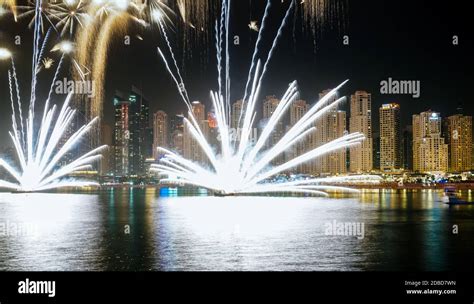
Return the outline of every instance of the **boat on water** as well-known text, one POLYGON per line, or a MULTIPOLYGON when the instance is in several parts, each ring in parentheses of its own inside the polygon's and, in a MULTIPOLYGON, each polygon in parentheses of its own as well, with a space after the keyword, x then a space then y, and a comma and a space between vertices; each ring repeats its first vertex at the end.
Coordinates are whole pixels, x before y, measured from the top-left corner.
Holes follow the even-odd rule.
POLYGON ((474 205, 474 202, 470 202, 462 200, 457 194, 456 192, 456 188, 454 187, 446 187, 443 194, 442 198, 442 202, 449 205, 474 205))
POLYGON ((215 193, 214 191, 214 196, 218 197, 222 197, 235 196, 235 193, 227 193, 220 191, 216 191, 215 193))

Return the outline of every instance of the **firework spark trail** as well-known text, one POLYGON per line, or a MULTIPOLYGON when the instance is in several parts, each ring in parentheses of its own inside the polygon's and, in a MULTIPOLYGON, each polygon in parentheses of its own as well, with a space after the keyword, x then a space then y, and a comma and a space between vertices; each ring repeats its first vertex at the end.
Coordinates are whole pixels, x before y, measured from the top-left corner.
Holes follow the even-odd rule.
MULTIPOLYGON (((21 100, 20 93, 20 89, 14 61, 13 56, 11 58, 12 70, 11 77, 13 78, 15 87, 16 98, 18 107, 19 115, 20 117, 24 116, 22 114, 21 100)), ((20 124, 21 130, 20 128, 21 136, 21 143, 23 146, 25 145, 24 130, 23 120, 20 120, 20 124)), ((14 105, 13 100, 12 90, 10 86, 10 92, 11 96, 12 106, 14 105)), ((11 87, 11 83, 12 81, 10 77, 10 72, 9 75, 9 83, 11 87)), ((14 110, 14 107, 12 107, 12 110, 14 110)), ((15 121, 16 123, 16 118, 15 121)))
POLYGON ((40 51, 39 46, 41 37, 40 28, 42 28, 42 20, 40 10, 42 4, 42 0, 37 0, 35 6, 35 23, 33 41, 33 48, 32 71, 32 86, 31 95, 30 99, 29 112, 32 112, 31 121, 33 121, 34 117, 34 110, 36 97, 37 75, 38 62, 40 61, 40 51))
POLYGON ((64 52, 61 56, 60 60, 56 69, 55 73, 53 77, 53 80, 51 84, 50 89, 48 93, 47 101, 49 104, 54 87, 54 85, 59 74, 59 72, 61 68, 65 55, 64 52))
MULTIPOLYGON (((34 145, 33 138, 33 128, 29 126, 32 124, 32 114, 30 111, 27 120, 27 147, 23 148, 20 144, 18 132, 14 128, 10 135, 14 144, 19 161, 20 159, 21 172, 17 171, 4 160, 0 158, 0 167, 2 167, 16 180, 17 184, 6 181, 0 180, 0 186, 12 189, 26 191, 39 191, 54 188, 70 186, 98 185, 94 182, 84 182, 68 181, 64 182, 59 180, 76 171, 90 168, 92 163, 96 161, 102 156, 100 154, 107 146, 102 146, 87 153, 77 159, 53 172, 52 171, 58 164, 59 160, 75 146, 78 142, 92 127, 97 121, 97 119, 93 120, 86 125, 82 127, 69 138, 64 145, 59 146, 59 142, 70 124, 76 112, 70 108, 69 104, 72 94, 69 94, 58 116, 55 118, 56 106, 49 108, 49 101, 46 101, 43 117, 39 130, 34 133, 37 140, 37 145, 34 145)), ((16 127, 16 118, 13 117, 13 126, 16 127)), ((23 116, 18 119, 22 120, 23 116)))
POLYGON ((229 48, 230 40, 229 36, 230 28, 230 12, 231 0, 229 0, 223 3, 226 3, 226 57, 226 104, 228 116, 228 121, 230 121, 230 67, 230 59, 229 48))
MULTIPOLYGON (((47 32, 43 40, 43 41, 38 57, 37 65, 42 60, 49 37, 51 32, 51 27, 47 32)), ((37 72, 38 74, 38 71, 37 72)))
MULTIPOLYGON (((267 2, 264 14, 262 20, 261 24, 262 24, 260 31, 259 30, 258 35, 254 50, 252 57, 250 69, 245 88, 243 101, 245 102, 247 98, 248 90, 248 88, 250 84, 251 78, 251 74, 254 70, 257 58, 260 42, 263 36, 262 32, 263 33, 265 29, 267 17, 268 17, 271 6, 271 0, 267 0, 267 2)), ((239 125, 240 123, 240 117, 239 119, 239 125)))
POLYGON ((258 80, 256 86, 253 86, 250 97, 250 101, 247 107, 251 108, 246 110, 245 112, 247 117, 244 118, 244 123, 243 130, 247 130, 248 134, 244 136, 239 145, 239 151, 242 151, 239 155, 239 160, 242 160, 244 156, 244 149, 248 144, 250 132, 250 128, 251 116, 254 111, 253 111, 256 104, 256 99, 260 91, 261 83, 265 74, 267 70, 268 65, 273 55, 275 49, 282 34, 284 27, 285 27, 291 11, 292 11, 294 5, 294 1, 292 0, 290 5, 286 12, 285 16, 282 21, 279 28, 275 38, 274 38, 273 42, 262 71, 258 78, 259 73, 255 73, 254 77, 258 80))
MULTIPOLYGON (((243 165, 244 172, 250 169, 251 164, 254 171, 263 169, 267 164, 277 156, 281 154, 286 150, 288 145, 291 146, 296 143, 296 139, 304 133, 301 133, 311 125, 315 121, 320 118, 323 114, 337 106, 341 102, 345 100, 345 98, 338 99, 327 105, 328 101, 336 94, 338 89, 348 82, 346 81, 327 94, 319 101, 293 126, 289 130, 265 155, 262 159, 255 163, 254 162, 257 155, 260 151, 264 144, 268 139, 277 121, 279 121, 284 113, 275 111, 276 114, 271 117, 270 121, 264 129, 261 136, 246 158, 243 165)), ((290 104, 285 105, 285 98, 278 106, 287 106, 290 104)))
MULTIPOLYGON (((55 115, 57 106, 49 107, 52 88, 46 101, 40 126, 36 129, 34 117, 38 65, 41 60, 46 42, 40 43, 41 39, 40 29, 42 24, 42 20, 39 12, 41 1, 37 1, 36 5, 35 24, 34 32, 31 89, 32 93, 27 117, 23 117, 21 110, 22 106, 19 94, 19 87, 13 57, 12 61, 12 71, 8 71, 11 106, 12 110, 12 130, 9 134, 14 146, 20 169, 16 169, 3 159, 0 159, 0 167, 4 168, 16 182, 0 180, 0 187, 29 192, 68 186, 73 186, 77 187, 89 185, 99 185, 94 182, 75 181, 70 179, 64 180, 68 175, 77 171, 91 168, 91 164, 101 158, 100 154, 106 146, 99 147, 85 154, 63 166, 59 166, 59 162, 81 139, 97 122, 97 118, 80 128, 61 145, 59 143, 64 137, 66 131, 69 127, 76 112, 69 107, 72 93, 68 95, 58 115, 55 115), (13 83, 16 87, 18 114, 16 110, 13 83), (18 129, 18 120, 23 127, 23 119, 26 123, 25 131, 18 129)), ((61 67, 62 57, 53 79, 53 84, 61 67)), ((43 39, 47 40, 47 36, 43 39)))
POLYGON ((95 55, 93 61, 92 75, 95 97, 92 102, 92 110, 93 116, 102 116, 102 101, 104 88, 105 72, 106 65, 104 64, 107 60, 109 46, 114 33, 116 33, 119 28, 125 29, 130 16, 124 14, 117 14, 109 17, 102 26, 101 30, 97 39, 97 43, 95 51, 95 55))
POLYGON ((281 37, 283 30, 285 27, 287 23, 287 21, 290 15, 290 13, 293 9, 296 0, 292 0, 288 9, 279 28, 276 36, 274 40, 266 61, 264 65, 262 73, 260 77, 258 87, 260 87, 261 82, 267 70, 268 65, 272 57, 278 43, 280 37, 281 37))
MULTIPOLYGON (((328 153, 358 144, 366 137, 360 133, 349 134, 306 152, 275 167, 271 167, 271 163, 276 157, 297 144, 316 129, 311 125, 344 100, 344 98, 333 100, 341 86, 348 82, 345 81, 322 98, 272 147, 266 151, 262 151, 263 146, 269 139, 275 126, 282 118, 298 95, 296 80, 290 84, 255 145, 249 145, 250 130, 255 121, 255 109, 263 78, 293 6, 295 2, 291 3, 283 19, 264 64, 260 60, 252 59, 255 68, 250 70, 248 83, 251 88, 249 98, 244 110, 241 141, 235 151, 230 138, 228 118, 230 113, 227 105, 230 74, 227 70, 222 74, 224 34, 226 30, 225 41, 229 32, 228 20, 230 13, 229 2, 224 0, 220 23, 216 22, 216 45, 218 64, 218 91, 210 93, 221 141, 221 155, 216 154, 202 133, 201 129, 194 116, 192 109, 189 110, 189 119, 185 118, 185 126, 209 160, 210 166, 202 166, 164 148, 158 149, 166 154, 160 163, 152 166, 152 170, 165 177, 162 182, 167 183, 192 185, 226 193, 298 192, 311 194, 326 195, 323 190, 357 192, 355 190, 340 186, 324 185, 324 181, 313 179, 309 182, 302 180, 283 183, 271 183, 265 182, 280 173, 328 153), (223 85, 226 92, 222 92, 223 85)), ((184 102, 188 104, 187 100, 182 91, 184 86, 179 83, 177 73, 172 71, 163 53, 158 49, 168 71, 176 84, 184 102)), ((358 176, 337 180, 341 183, 349 181, 358 181, 379 182, 379 177, 358 176)), ((226 68, 231 66, 226 63, 230 56, 225 48, 226 68)))
POLYGON ((164 37, 172 58, 177 74, 179 80, 179 84, 182 88, 182 90, 186 98, 188 104, 191 106, 191 104, 187 91, 184 86, 184 82, 177 63, 174 52, 167 34, 165 28, 161 19, 159 19, 158 22, 161 31, 164 37))
POLYGON ((218 79, 219 91, 219 95, 222 95, 222 69, 223 71, 222 60, 223 42, 224 38, 223 36, 224 28, 224 24, 226 11, 225 2, 222 3, 221 12, 220 23, 220 27, 219 31, 216 32, 216 38, 218 42, 217 47, 217 58, 218 66, 217 64, 218 72, 218 79))

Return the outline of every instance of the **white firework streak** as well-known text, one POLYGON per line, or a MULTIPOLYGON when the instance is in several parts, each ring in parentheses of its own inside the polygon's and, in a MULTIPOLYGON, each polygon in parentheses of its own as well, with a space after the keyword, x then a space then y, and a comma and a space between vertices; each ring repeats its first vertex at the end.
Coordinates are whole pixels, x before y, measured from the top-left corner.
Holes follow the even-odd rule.
MULTIPOLYGON (((71 187, 94 186, 99 184, 92 181, 80 181, 66 177, 75 172, 90 169, 93 163, 101 157, 101 153, 107 146, 102 146, 92 150, 66 164, 60 164, 66 154, 70 152, 99 119, 96 118, 80 128, 68 138, 65 133, 69 128, 76 112, 68 106, 73 93, 68 95, 58 114, 57 105, 49 106, 53 85, 51 88, 47 98, 39 125, 35 125, 35 90, 38 65, 41 63, 45 42, 40 46, 40 29, 42 25, 42 19, 36 13, 34 45, 33 44, 32 92, 27 117, 23 116, 18 83, 14 62, 12 57, 12 70, 8 72, 10 95, 12 111, 12 131, 9 133, 13 143, 19 164, 19 170, 0 157, 0 167, 7 171, 14 181, 0 180, 0 187, 27 192, 40 191, 63 187, 71 187)), ((56 80, 63 58, 62 56, 52 82, 56 80)), ((41 3, 37 3, 38 11, 41 3)))
MULTIPOLYGON (((256 58, 258 51, 255 50, 244 95, 242 121, 238 120, 242 131, 239 143, 231 141, 230 135, 229 114, 230 78, 229 74, 230 63, 229 52, 227 47, 229 26, 230 8, 228 0, 224 0, 221 14, 220 23, 216 23, 216 41, 218 69, 218 92, 212 91, 210 93, 221 141, 220 151, 216 152, 207 141, 192 111, 187 92, 179 72, 173 72, 162 50, 158 49, 159 54, 163 60, 168 71, 178 87, 181 97, 188 107, 188 118, 184 118, 185 126, 205 154, 210 164, 206 166, 191 161, 165 148, 157 148, 165 154, 158 164, 154 164, 151 169, 163 177, 161 183, 196 186, 206 188, 224 194, 250 194, 288 192, 327 196, 326 191, 358 192, 358 190, 333 184, 356 183, 378 183, 381 177, 366 175, 303 179, 285 182, 272 182, 271 178, 307 162, 332 152, 347 148, 361 143, 366 137, 361 133, 354 133, 346 135, 295 157, 280 165, 272 166, 273 161, 315 131, 314 123, 325 114, 339 105, 345 98, 336 99, 337 91, 345 84, 347 80, 332 90, 321 99, 271 147, 265 150, 265 146, 276 126, 283 118, 292 102, 296 100, 298 94, 296 81, 291 83, 255 144, 251 144, 251 131, 255 121, 255 110, 263 78, 294 4, 293 0, 280 26, 264 64, 256 58), (222 51, 224 39, 226 50, 222 51), (226 71, 221 72, 224 64, 226 71), (225 54, 226 59, 221 58, 225 54)), ((258 48, 270 5, 268 2, 256 46, 258 48)), ((174 62, 173 52, 168 40, 168 47, 174 62)))

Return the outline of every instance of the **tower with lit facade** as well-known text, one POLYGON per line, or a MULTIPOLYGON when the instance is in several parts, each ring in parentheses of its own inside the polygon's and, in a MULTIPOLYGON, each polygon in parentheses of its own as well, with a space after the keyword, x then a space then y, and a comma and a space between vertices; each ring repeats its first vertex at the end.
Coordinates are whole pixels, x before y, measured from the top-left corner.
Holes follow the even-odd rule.
POLYGON ((113 154, 114 172, 115 176, 127 176, 129 173, 129 159, 130 123, 129 117, 130 111, 130 102, 121 92, 116 91, 113 102, 115 111, 114 118, 115 118, 114 127, 114 142, 113 146, 114 150, 113 154))
MULTIPOLYGON (((319 147, 345 135, 346 131, 346 112, 339 110, 335 107, 333 107, 316 120, 315 123, 316 130, 313 137, 313 148, 319 147)), ((346 149, 339 149, 341 150, 334 151, 321 156, 313 160, 313 174, 334 175, 346 173, 346 149)), ((325 90, 319 94, 319 98, 321 99, 332 90, 325 90)), ((333 96, 331 102, 336 100, 338 96, 333 96)))
POLYGON ((156 111, 153 116, 153 157, 156 161, 160 154, 157 147, 168 148, 169 146, 169 124, 168 115, 163 111, 156 111))
POLYGON ((413 116, 412 118, 413 126, 413 169, 415 172, 426 173, 445 173, 448 169, 448 147, 442 134, 442 122, 440 114, 430 110, 413 116))
POLYGON ((383 172, 393 172, 401 169, 401 161, 402 155, 400 125, 400 108, 399 104, 393 103, 388 104, 384 104, 379 108, 380 142, 380 170, 383 172))
POLYGON ((370 172, 373 168, 373 149, 372 126, 372 114, 371 107, 372 101, 371 94, 365 91, 357 91, 351 96, 350 113, 350 133, 359 132, 365 135, 365 139, 361 144, 350 147, 350 171, 356 173, 370 172))
POLYGON ((465 116, 461 114, 458 114, 447 117, 445 120, 445 135, 449 148, 449 172, 462 172, 471 170, 473 168, 472 163, 472 116, 465 116))

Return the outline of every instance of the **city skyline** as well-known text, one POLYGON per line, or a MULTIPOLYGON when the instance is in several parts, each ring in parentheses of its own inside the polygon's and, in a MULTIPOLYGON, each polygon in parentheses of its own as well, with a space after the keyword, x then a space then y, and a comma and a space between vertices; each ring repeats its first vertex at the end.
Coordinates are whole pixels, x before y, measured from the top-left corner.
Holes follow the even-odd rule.
MULTIPOLYGON (((431 107, 447 115, 451 115, 459 103, 463 104, 466 114, 474 112, 470 98, 469 85, 473 78, 472 71, 463 69, 472 62, 472 42, 464 24, 468 18, 463 18, 458 13, 449 13, 450 8, 433 4, 429 9, 446 19, 442 25, 418 3, 413 3, 408 11, 403 5, 387 3, 382 15, 379 1, 370 0, 350 7, 347 23, 352 25, 346 28, 342 27, 324 31, 317 37, 317 49, 312 37, 290 29, 283 32, 282 43, 291 43, 295 47, 280 49, 276 55, 278 61, 292 64, 274 65, 261 95, 282 94, 277 88, 286 86, 288 78, 296 79, 299 83, 301 98, 313 102, 319 92, 336 84, 342 77, 351 79, 340 93, 347 96, 360 88, 369 91, 374 95, 374 109, 378 109, 382 104, 396 102, 413 113, 419 113, 431 107), (400 80, 417 80, 421 82, 421 93, 419 98, 414 98, 410 95, 385 95, 380 93, 381 82, 390 78, 400 80), (389 66, 380 67, 382 62, 391 62, 389 66), (345 35, 350 43, 343 44, 345 35), (454 44, 454 36, 458 37, 458 43, 454 44), (398 17, 404 15, 403 20, 398 17)), ((113 44, 116 51, 110 54, 104 86, 104 117, 108 117, 105 123, 113 125, 113 105, 109 103, 116 89, 125 90, 133 84, 148 92, 152 113, 163 107, 170 113, 178 112, 180 107, 179 96, 173 87, 173 83, 166 77, 156 53, 156 46, 163 42, 149 35, 140 35, 144 40, 134 39, 136 33, 129 29, 130 45, 123 45, 120 39, 113 44), (123 58, 127 58, 128 64, 124 64, 123 58)), ((189 89, 195 97, 209 107, 210 101, 207 88, 215 88, 215 58, 205 50, 201 51, 205 54, 188 58, 178 55, 179 64, 186 67, 183 75, 191 85, 189 89)), ((260 16, 264 8, 263 3, 255 3, 250 9, 246 3, 236 8, 235 21, 231 34, 239 36, 240 44, 233 46, 233 52, 238 53, 232 74, 237 89, 244 86, 245 71, 241 68, 250 56, 249 48, 255 43, 256 36, 248 27, 248 11, 260 16)), ((4 17, 0 19, 0 26, 5 25, 0 33, 2 43, 20 58, 24 57, 24 48, 28 49, 31 34, 24 20, 11 24, 8 18, 4 17), (15 45, 17 34, 25 44, 15 45)), ((8 98, 6 73, 0 73, 0 99, 8 98)), ((275 6, 272 12, 277 15, 283 13, 285 6, 275 6)), ((411 118, 402 114, 401 124, 410 124, 411 118)), ((29 71, 20 65, 17 72, 25 76, 29 71)), ((2 102, 0 110, 9 111, 2 102)), ((233 101, 244 96, 232 96, 233 101)), ((46 89, 40 84, 39 92, 46 89)), ((0 139, 5 139, 5 135, 0 133, 0 139)), ((0 63, 0 71, 6 68, 0 63)), ((349 105, 342 109, 348 111, 349 105)))
MULTIPOLYGON (((373 111, 371 92, 359 90, 351 95, 351 107, 355 110, 353 118, 351 111, 347 112, 336 107, 315 122, 316 131, 306 140, 297 145, 296 151, 288 151, 280 158, 281 162, 332 140, 347 133, 352 127, 354 131, 371 132, 371 136, 366 137, 373 142, 364 141, 361 147, 355 147, 345 151, 334 152, 292 169, 288 172, 322 175, 369 172, 375 172, 399 174, 403 172, 459 172, 472 170, 473 151, 472 146, 472 116, 457 114, 446 117, 429 109, 420 113, 405 113, 398 103, 388 103, 373 111), (399 118, 402 114, 412 116, 412 124, 402 129, 399 118), (434 130, 421 131, 420 117, 424 117, 430 123, 434 130), (431 155, 439 155, 439 160, 432 160, 433 165, 422 165, 422 160, 431 155), (372 127, 372 120, 380 121, 377 126, 372 127), (356 157, 362 153, 367 153, 364 159, 356 157), (426 144, 427 140, 436 140, 431 144, 426 144), (436 148, 438 144, 442 145, 441 151, 436 148), (433 132, 438 139, 431 139, 433 132), (433 114, 437 119, 433 124, 433 114), (406 140, 406 132, 411 134, 406 140), (439 165, 440 170, 432 170, 439 165), (452 148, 455 144, 457 149, 452 148), (377 154, 380 159, 376 160, 377 154)), ((150 118, 148 123, 153 131, 152 140, 147 142, 148 146, 169 148, 193 160, 203 163, 207 161, 204 155, 181 123, 176 122, 183 114, 171 114, 162 109, 152 113, 146 113, 150 118)), ((279 139, 282 133, 303 116, 311 105, 305 99, 295 99, 285 115, 284 122, 270 138, 279 139)), ((213 111, 207 110, 205 105, 199 101, 193 101, 194 114, 200 122, 206 137, 211 142, 217 140, 218 132, 211 119, 213 111)), ((259 131, 264 125, 267 117, 272 114, 280 101, 275 95, 262 97, 259 113, 261 118, 254 127, 259 131)), ((241 100, 235 100, 231 106, 231 126, 235 125, 241 110, 241 100)), ((152 149, 155 162, 162 155, 152 149)), ((324 90, 318 94, 320 99, 330 90, 324 90)), ((142 155, 142 159, 148 159, 151 155, 142 155)), ((132 85, 131 91, 136 90, 132 85)))

